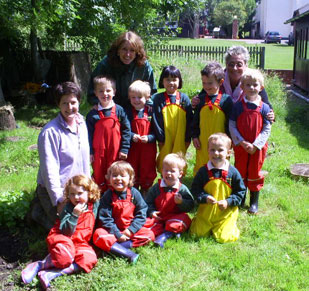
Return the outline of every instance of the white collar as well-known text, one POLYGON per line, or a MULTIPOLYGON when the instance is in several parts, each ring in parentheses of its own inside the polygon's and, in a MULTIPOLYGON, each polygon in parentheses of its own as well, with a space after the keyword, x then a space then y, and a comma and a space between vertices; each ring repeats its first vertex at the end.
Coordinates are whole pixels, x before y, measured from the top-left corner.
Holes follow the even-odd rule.
POLYGON ((223 170, 228 171, 229 165, 230 164, 228 160, 225 160, 224 164, 220 167, 219 168, 212 166, 214 165, 210 162, 212 161, 208 161, 207 166, 209 170, 215 169, 219 169, 223 170))
MULTIPOLYGON (((167 185, 164 180, 163 177, 160 184, 160 187, 169 187, 171 186, 167 186, 167 185)), ((171 188, 176 189, 178 189, 180 184, 179 180, 178 182, 177 180, 176 184, 171 187, 171 188)))
POLYGON ((111 100, 111 104, 107 105, 109 106, 104 107, 103 108, 100 102, 98 104, 98 109, 99 111, 104 109, 108 109, 112 108, 115 104, 113 100, 111 100))
POLYGON ((247 103, 251 103, 256 105, 257 106, 261 105, 260 104, 261 98, 258 94, 258 98, 254 101, 251 101, 246 98, 246 95, 244 98, 244 102, 247 103))

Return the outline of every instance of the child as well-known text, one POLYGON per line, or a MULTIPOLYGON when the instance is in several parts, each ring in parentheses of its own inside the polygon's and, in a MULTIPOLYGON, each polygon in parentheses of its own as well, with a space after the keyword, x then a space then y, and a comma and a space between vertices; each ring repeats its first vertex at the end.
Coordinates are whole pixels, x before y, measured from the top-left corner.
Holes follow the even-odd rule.
POLYGON ((100 75, 94 78, 94 91, 99 100, 98 109, 92 109, 87 115, 86 120, 88 131, 90 150, 90 157, 93 168, 93 177, 95 181, 100 187, 103 193, 107 189, 107 183, 105 177, 108 168, 115 160, 119 159, 126 160, 130 144, 130 124, 123 108, 112 101, 115 94, 115 81, 111 79, 100 75))
POLYGON ((241 87, 245 94, 245 97, 234 105, 229 124, 230 133, 234 144, 235 162, 235 166, 239 171, 243 179, 245 184, 250 189, 250 204, 249 213, 254 214, 258 213, 258 206, 259 192, 264 184, 264 177, 259 173, 265 160, 268 145, 267 141, 270 135, 271 129, 271 124, 266 115, 270 112, 270 106, 262 102, 259 93, 264 87, 264 78, 260 71, 251 69, 247 69, 241 79, 241 87))
POLYGON ((165 88, 165 93, 158 93, 153 96, 153 103, 154 115, 153 113, 155 135, 159 143, 160 152, 157 161, 157 167, 159 172, 162 172, 162 162, 165 156, 170 153, 181 152, 185 154, 190 142, 191 135, 190 130, 192 115, 192 110, 190 100, 186 94, 177 91, 182 88, 182 78, 179 69, 173 66, 168 66, 163 68, 159 82, 159 88, 165 88))
POLYGON ((185 231, 190 227, 191 219, 187 214, 194 206, 194 200, 189 190, 185 185, 181 184, 180 179, 183 175, 183 171, 186 166, 186 162, 182 153, 172 153, 167 155, 166 155, 163 161, 162 180, 160 179, 148 192, 146 198, 146 202, 148 205, 148 216, 152 219, 148 219, 147 225, 151 226, 152 231, 156 237, 155 244, 163 248, 165 241, 169 238, 185 231))
POLYGON ((100 201, 100 205, 98 219, 99 228, 95 230, 93 238, 94 244, 105 251, 120 256, 127 258, 132 263, 136 263, 139 255, 129 250, 129 248, 141 246, 150 242, 154 237, 150 229, 143 227, 146 221, 147 205, 143 199, 139 191, 132 187, 134 182, 134 171, 131 165, 124 161, 117 161, 110 166, 107 173, 107 178, 110 182, 111 188, 106 191, 100 201))
POLYGON ((152 103, 150 97, 151 89, 148 83, 138 80, 131 84, 128 91, 129 98, 132 106, 126 110, 128 118, 131 123, 131 144, 127 160, 133 167, 135 174, 135 183, 134 187, 140 190, 143 195, 144 196, 156 177, 156 140, 153 132, 152 113, 152 103))
POLYGON ((97 257, 95 252, 89 243, 91 239, 93 231, 99 203, 100 193, 99 187, 89 178, 83 175, 78 175, 68 180, 65 186, 64 193, 64 198, 68 201, 64 209, 60 215, 60 219, 56 223, 49 233, 47 239, 49 254, 44 260, 35 262, 28 265, 21 273, 22 281, 26 284, 31 282, 37 273, 42 285, 46 290, 50 285, 50 281, 64 274, 71 274, 81 270, 89 273, 97 262, 97 257))
POLYGON ((192 132, 193 144, 196 149, 196 163, 194 169, 194 176, 200 168, 209 161, 207 148, 208 139, 211 134, 218 132, 227 132, 228 119, 233 106, 233 102, 229 95, 224 94, 220 91, 220 87, 223 83, 225 74, 224 70, 220 64, 216 62, 209 62, 201 72, 201 76, 203 88, 198 97, 200 101, 194 112, 192 127, 192 132))
POLYGON ((238 208, 245 193, 245 187, 241 177, 237 169, 230 165, 227 159, 231 151, 231 139, 224 133, 215 133, 210 136, 208 140, 208 148, 209 162, 203 167, 201 167, 194 178, 191 191, 199 205, 197 213, 192 222, 190 230, 191 233, 200 237, 206 237, 212 232, 213 236, 217 242, 222 243, 236 241, 239 237, 239 230, 236 224, 238 216, 238 208))

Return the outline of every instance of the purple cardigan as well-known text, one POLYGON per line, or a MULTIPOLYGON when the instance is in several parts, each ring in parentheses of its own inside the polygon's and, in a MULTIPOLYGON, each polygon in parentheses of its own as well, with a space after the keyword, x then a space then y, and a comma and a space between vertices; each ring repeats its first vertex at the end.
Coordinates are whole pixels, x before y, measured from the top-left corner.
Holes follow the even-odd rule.
POLYGON ((83 116, 78 113, 77 120, 77 132, 72 132, 60 113, 59 113, 57 117, 44 126, 38 137, 38 148, 40 161, 40 165, 37 178, 37 183, 46 188, 50 197, 52 205, 56 206, 58 202, 61 202, 63 198, 63 188, 68 179, 79 174, 83 174, 90 177, 90 165, 89 148, 87 128, 83 116))

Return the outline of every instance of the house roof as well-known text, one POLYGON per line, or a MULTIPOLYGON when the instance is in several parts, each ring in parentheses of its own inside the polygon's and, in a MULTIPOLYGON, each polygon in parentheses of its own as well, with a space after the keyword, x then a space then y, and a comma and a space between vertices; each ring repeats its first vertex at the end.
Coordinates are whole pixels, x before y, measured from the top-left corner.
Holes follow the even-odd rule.
POLYGON ((284 24, 287 24, 295 21, 308 15, 309 15, 309 9, 309 5, 308 4, 303 7, 301 8, 303 9, 299 9, 295 11, 294 10, 293 17, 285 21, 284 24), (302 8, 307 8, 308 10, 307 10, 304 12, 300 14, 299 13, 299 12, 304 9, 302 8))

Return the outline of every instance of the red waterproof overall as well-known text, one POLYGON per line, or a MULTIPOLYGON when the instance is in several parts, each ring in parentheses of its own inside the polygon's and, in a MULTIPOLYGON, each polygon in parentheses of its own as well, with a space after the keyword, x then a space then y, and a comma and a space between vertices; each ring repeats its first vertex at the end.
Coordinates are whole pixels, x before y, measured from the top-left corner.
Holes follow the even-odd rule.
MULTIPOLYGON (((191 221, 190 217, 185 213, 180 211, 174 199, 175 195, 178 193, 179 189, 174 189, 170 192, 165 192, 164 187, 160 187, 160 194, 156 197, 155 202, 156 209, 160 212, 159 215, 162 220, 157 220, 153 218, 147 218, 147 226, 151 228, 151 229, 156 237, 165 231, 168 231, 176 233, 181 233, 185 231, 190 227, 191 221)), ((161 184, 160 178, 158 181, 159 185, 161 184)))
POLYGON ((86 272, 89 273, 94 266, 96 265, 97 261, 97 257, 94 249, 90 246, 89 242, 91 239, 95 222, 94 212, 92 211, 93 207, 93 203, 88 203, 88 210, 84 212, 79 216, 78 221, 75 232, 72 236, 67 236, 61 233, 59 228, 60 224, 60 220, 57 220, 56 224, 50 231, 47 238, 48 249, 52 259, 53 264, 58 268, 62 269, 68 267, 74 262, 79 266, 86 272))
MULTIPOLYGON (((260 171, 263 165, 266 155, 268 144, 266 143, 264 147, 260 150, 257 149, 253 155, 248 154, 241 145, 234 146, 235 160, 235 166, 240 173, 243 179, 245 184, 249 189, 251 191, 259 191, 263 187, 264 183, 264 177, 260 175, 260 171)), ((262 130, 263 124, 263 118, 260 112, 263 103, 261 101, 259 106, 255 109, 248 109, 247 105, 242 99, 243 109, 244 110, 237 119, 237 128, 239 132, 246 142, 247 141, 253 143, 262 130)))
MULTIPOLYGON (((129 152, 127 161, 131 164, 134 169, 135 173, 135 187, 138 188, 139 186, 143 189, 148 189, 152 185, 154 180, 156 177, 156 143, 143 143, 139 141, 137 142, 132 142, 129 152)), ((132 132, 142 136, 150 134, 151 121, 148 119, 152 117, 148 115, 148 107, 146 106, 144 110, 144 114, 143 118, 138 118, 138 114, 134 108, 132 107, 133 119, 131 123, 131 128, 132 132)))
MULTIPOLYGON (((196 216, 193 219, 190 229, 190 233, 199 237, 207 237, 212 233, 217 242, 223 243, 235 241, 239 238, 239 230, 236 224, 239 210, 237 206, 229 206, 224 210, 220 210, 217 204, 203 203, 199 205, 196 216)), ((227 199, 232 193, 232 189, 230 185, 227 181, 228 171, 222 171, 222 175, 219 179, 214 177, 212 171, 208 169, 207 165, 205 165, 208 173, 209 181, 204 186, 204 192, 209 193, 218 201, 227 199)))
MULTIPOLYGON (((134 217, 135 204, 132 201, 132 196, 131 191, 128 187, 126 200, 120 200, 118 196, 113 191, 112 202, 112 215, 115 223, 120 231, 122 232, 130 226, 134 217)), ((94 244, 105 251, 110 251, 113 244, 117 242, 117 238, 114 234, 110 234, 105 228, 99 228, 94 231, 93 240, 94 244)), ((132 247, 138 247, 144 245, 148 243, 152 240, 154 240, 154 236, 150 229, 143 227, 129 238, 133 242, 132 247)))
POLYGON ((109 167, 113 162, 117 160, 120 147, 121 138, 120 129, 120 124, 118 118, 116 114, 116 105, 114 105, 111 111, 111 115, 108 117, 104 116, 103 112, 99 111, 100 120, 96 122, 93 140, 94 157, 93 168, 93 176, 94 180, 100 187, 102 192, 103 191, 107 190, 107 182, 105 176, 109 167))
POLYGON ((206 95, 205 104, 200 111, 200 123, 199 121, 200 133, 199 137, 200 145, 200 149, 196 151, 196 164, 194 168, 194 176, 200 168, 207 163, 209 159, 208 154, 208 139, 210 135, 219 132, 225 132, 226 117, 224 112, 220 106, 220 102, 222 97, 222 93, 220 91, 213 105, 208 95, 206 95))

